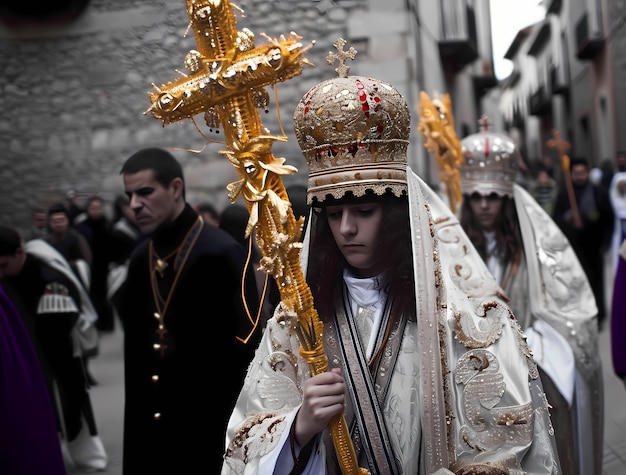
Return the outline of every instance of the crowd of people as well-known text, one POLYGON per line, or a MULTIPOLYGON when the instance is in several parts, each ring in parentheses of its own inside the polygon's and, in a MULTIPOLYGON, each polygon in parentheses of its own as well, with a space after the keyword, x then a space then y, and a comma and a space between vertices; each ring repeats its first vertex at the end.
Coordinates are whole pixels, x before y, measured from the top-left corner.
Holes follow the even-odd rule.
POLYGON ((89 371, 89 360, 98 357, 100 340, 120 325, 123 332, 124 383, 123 474, 145 473, 300 474, 341 473, 350 462, 372 474, 465 473, 600 474, 602 470, 604 399, 598 336, 610 315, 616 375, 625 379, 626 324, 623 320, 626 273, 626 173, 619 164, 606 189, 591 181, 589 160, 574 157, 564 178, 542 163, 534 188, 518 184, 520 152, 509 138, 487 128, 462 140, 464 159, 459 171, 463 200, 457 214, 406 164, 411 120, 406 101, 392 85, 373 78, 350 76, 345 72, 312 88, 294 111, 295 133, 309 168, 308 187, 294 187, 278 205, 304 220, 301 266, 316 309, 307 319, 287 304, 276 280, 262 266, 263 257, 254 232, 249 234, 250 209, 242 202, 219 211, 209 203, 188 203, 182 164, 165 148, 141 148, 124 162, 121 173, 124 190, 111 204, 95 193, 80 203, 74 191, 57 203, 33 210, 31 228, 24 232, 0 225, 0 335, 1 401, 9 401, 0 408, 0 465, 16 475, 65 474, 70 466, 92 471, 106 471, 108 459, 95 417, 89 390, 98 383, 89 371), (615 274, 613 298, 606 306, 605 253, 611 252, 615 274), (349 97, 368 103, 368 107, 344 107, 349 97), (323 354, 302 350, 305 340, 323 354))

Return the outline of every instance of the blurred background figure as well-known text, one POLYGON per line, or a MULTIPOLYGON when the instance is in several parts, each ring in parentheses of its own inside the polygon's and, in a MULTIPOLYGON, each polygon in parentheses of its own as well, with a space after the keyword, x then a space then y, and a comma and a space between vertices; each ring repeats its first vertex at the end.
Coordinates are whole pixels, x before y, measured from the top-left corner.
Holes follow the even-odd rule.
POLYGON ((307 203, 307 190, 306 185, 294 184, 286 187, 286 190, 290 200, 295 218, 304 217, 303 230, 301 240, 303 239, 309 217, 310 207, 307 203))
POLYGON ((63 203, 56 203, 49 207, 47 219, 49 233, 45 240, 63 255, 83 284, 88 290, 91 282, 91 272, 92 256, 90 247, 85 237, 80 233, 71 225, 70 216, 66 207, 63 203))
POLYGON ((72 226, 76 224, 83 219, 85 216, 83 207, 79 205, 79 197, 75 190, 69 190, 65 196, 65 204, 70 222, 72 226))
POLYGON ((235 203, 225 208, 220 215, 220 228, 226 231, 238 241, 243 247, 248 255, 248 265, 253 267, 257 285, 258 297, 262 299, 261 318, 264 327, 266 322, 273 314, 274 309, 280 300, 280 294, 275 279, 264 271, 259 269, 262 254, 256 242, 256 238, 253 230, 250 236, 246 238, 245 233, 246 228, 249 218, 249 213, 246 207, 243 205, 235 203))
POLYGON ((210 224, 218 228, 220 224, 220 214, 217 210, 214 205, 210 203, 205 201, 198 204, 195 208, 199 215, 201 215, 206 223, 210 224))
MULTIPOLYGON (((49 233, 46 239, 65 259, 83 287, 87 292, 91 293, 93 255, 88 241, 71 223, 67 209, 63 203, 58 203, 51 206, 48 210, 48 225, 49 233)), ((99 345, 95 342, 87 352, 82 360, 89 384, 94 385, 98 383, 89 370, 89 359, 97 356, 99 345)))
POLYGON ((556 182, 552 177, 548 169, 544 165, 539 165, 536 172, 535 184, 532 190, 532 195, 539 204, 548 214, 552 215, 557 194, 558 190, 556 182))
POLYGON ((567 238, 581 263, 593 290, 598 310, 598 326, 602 329, 606 315, 605 280, 604 273, 605 269, 604 258, 605 252, 609 249, 613 231, 614 216, 609 197, 608 190, 592 183, 590 179, 590 168, 588 160, 583 157, 571 158, 570 167, 571 183, 578 212, 577 214, 570 199, 566 184, 562 183, 559 188, 552 216, 567 238))
POLYGON ((614 216, 613 232, 611 240, 611 245, 610 249, 612 270, 614 275, 617 270, 620 249, 626 236, 626 172, 618 172, 613 177, 609 190, 609 197, 614 216))
POLYGON ((602 177, 601 186, 605 189, 609 189, 615 175, 621 172, 626 172, 626 150, 617 150, 614 160, 606 160, 602 163, 601 168, 603 173, 602 177))
POLYGON ((47 220, 47 213, 45 209, 39 207, 32 210, 32 221, 31 226, 27 232, 24 237, 25 240, 38 239, 45 239, 48 233, 47 220))
MULTIPOLYGON (((130 207, 129 199, 126 195, 121 194, 116 197, 113 203, 113 213, 111 231, 111 260, 109 263, 107 277, 107 298, 112 299, 115 293, 125 280, 130 256, 134 249, 145 237, 136 224, 135 214, 130 207)), ((117 315, 117 310, 113 305, 113 312, 116 319, 117 315)))
POLYGON ((92 258, 91 271, 90 296, 98 314, 97 327, 100 332, 111 333, 114 329, 113 307, 107 296, 107 280, 109 264, 111 260, 111 253, 112 241, 110 233, 110 223, 104 212, 104 203, 101 197, 94 195, 87 199, 85 210, 86 217, 79 223, 75 227, 85 238, 90 248, 92 258))

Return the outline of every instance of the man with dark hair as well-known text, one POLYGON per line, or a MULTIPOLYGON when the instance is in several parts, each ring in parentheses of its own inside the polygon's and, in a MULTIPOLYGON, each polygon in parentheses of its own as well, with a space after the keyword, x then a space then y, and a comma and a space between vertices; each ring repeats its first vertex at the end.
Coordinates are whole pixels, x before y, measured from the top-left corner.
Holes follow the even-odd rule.
POLYGON ((72 225, 71 218, 66 207, 63 203, 55 203, 48 208, 48 226, 49 232, 45 239, 49 243, 63 255, 74 271, 80 278, 84 285, 89 288, 91 280, 91 267, 93 258, 89 244, 84 236, 75 229, 72 225))
POLYGON ((87 200, 85 209, 86 217, 75 226, 76 230, 84 236, 90 248, 92 257, 91 276, 89 291, 93 303, 98 313, 97 327, 99 331, 109 333, 114 330, 113 308, 107 296, 107 278, 109 265, 111 261, 113 241, 111 236, 110 221, 104 213, 104 201, 99 195, 92 195, 87 200))
POLYGON ((66 441, 73 462, 79 469, 104 470, 107 464, 107 457, 97 430, 84 370, 79 328, 85 328, 95 322, 96 315, 87 293, 63 256, 45 241, 38 239, 25 243, 14 229, 0 226, 0 276, 2 284, 32 331, 32 338, 40 358, 40 362, 45 374, 51 399, 56 400, 54 387, 58 390, 57 417, 60 432, 66 441))
POLYGON ((26 241, 33 239, 45 239, 47 235, 48 231, 47 224, 47 211, 43 208, 37 207, 32 210, 32 219, 31 226, 24 237, 26 241))
POLYGON ((262 327, 258 312, 258 298, 253 268, 248 267, 242 287, 246 255, 244 248, 226 232, 205 222, 185 200, 185 185, 181 164, 167 151, 156 147, 137 151, 124 164, 121 171, 126 192, 139 230, 149 236, 134 251, 130 259, 126 281, 113 298, 124 326, 125 397, 123 470, 125 475, 141 473, 219 473, 222 461, 227 420, 260 337, 262 327), (211 406, 205 387, 218 376, 219 389, 211 392, 211 406))

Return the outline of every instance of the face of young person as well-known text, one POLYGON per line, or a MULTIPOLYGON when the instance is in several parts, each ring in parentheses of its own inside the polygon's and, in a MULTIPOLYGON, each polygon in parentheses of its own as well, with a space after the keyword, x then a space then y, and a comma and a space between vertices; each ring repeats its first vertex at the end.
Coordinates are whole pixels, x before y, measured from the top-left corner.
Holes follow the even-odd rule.
POLYGON ((125 173, 123 177, 125 188, 125 192, 129 199, 131 208, 135 215, 135 221, 142 233, 149 234, 165 223, 173 222, 184 207, 184 202, 182 198, 182 191, 183 183, 181 178, 175 178, 167 189, 155 179, 153 170, 147 169, 134 173, 125 173))
POLYGON ((493 231, 499 221, 503 202, 501 197, 494 193, 486 196, 475 193, 469 197, 471 210, 484 231, 493 231))
POLYGON ((383 270, 378 249, 378 237, 381 230, 383 218, 383 204, 371 202, 367 203, 330 205, 326 207, 327 220, 335 242, 346 260, 352 266, 359 277, 369 277, 377 275, 383 270))
POLYGON ((571 179, 573 184, 578 186, 582 186, 586 184, 589 178, 590 173, 588 169, 585 165, 581 164, 576 164, 571 167, 571 179))
POLYGON ((103 205, 101 201, 99 200, 94 200, 89 203, 87 210, 88 216, 94 219, 100 219, 103 215, 103 205))
POLYGON ((49 225, 51 232, 55 235, 60 236, 64 236, 67 232, 69 228, 69 219, 67 215, 63 212, 49 214, 49 225))
POLYGON ((42 229, 46 227, 46 219, 47 217, 45 212, 35 212, 33 216, 33 225, 38 228, 42 229))

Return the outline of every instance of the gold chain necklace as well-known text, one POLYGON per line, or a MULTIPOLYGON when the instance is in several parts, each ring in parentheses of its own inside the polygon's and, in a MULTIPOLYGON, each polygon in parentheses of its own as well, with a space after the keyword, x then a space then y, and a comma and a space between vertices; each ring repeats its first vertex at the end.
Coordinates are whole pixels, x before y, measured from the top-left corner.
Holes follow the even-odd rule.
POLYGON ((165 325, 165 316, 177 285, 180 276, 187 260, 200 234, 203 224, 201 217, 198 217, 178 247, 171 253, 163 259, 159 258, 154 249, 154 243, 151 239, 149 246, 149 266, 151 285, 155 307, 157 311, 153 315, 158 323, 156 331, 159 341, 153 345, 153 349, 160 352, 162 358, 168 346, 165 342, 165 336, 168 331, 165 325), (174 269, 175 275, 166 299, 164 300, 159 290, 156 274, 159 273, 162 279, 164 269, 169 265, 165 261, 174 255, 176 255, 174 263, 174 269), (182 257, 180 255, 183 249, 188 242, 188 245, 182 257), (190 239, 191 234, 195 231, 195 235, 190 239))
MULTIPOLYGON (((164 271, 169 265, 167 261, 173 256, 179 252, 182 245, 178 247, 168 255, 162 258, 153 250, 152 241, 151 244, 151 248, 156 258, 155 264, 155 269, 160 275, 162 279, 164 275, 164 271)), ((151 261, 152 263, 152 258, 151 261)))

